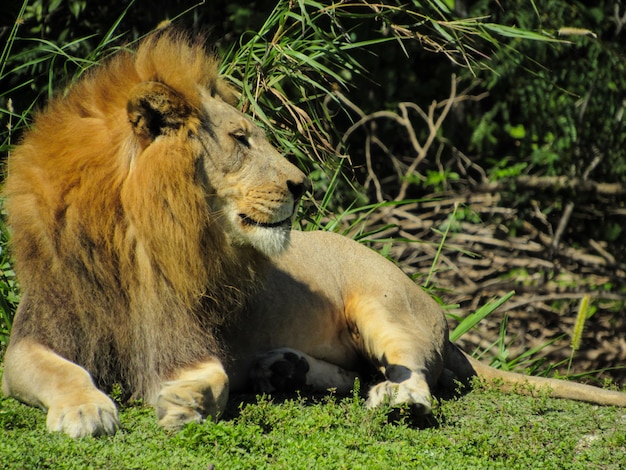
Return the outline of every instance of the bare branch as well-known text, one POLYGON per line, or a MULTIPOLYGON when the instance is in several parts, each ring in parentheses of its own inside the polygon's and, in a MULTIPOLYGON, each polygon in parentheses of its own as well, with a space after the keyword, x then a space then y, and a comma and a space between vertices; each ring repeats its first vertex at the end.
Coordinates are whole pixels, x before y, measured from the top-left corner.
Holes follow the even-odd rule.
POLYGON ((478 185, 474 189, 481 192, 496 192, 508 190, 513 188, 520 189, 530 189, 538 191, 552 191, 556 192, 565 191, 580 193, 586 193, 604 196, 621 196, 626 195, 626 186, 619 183, 610 183, 596 182, 592 180, 585 180, 581 178, 562 176, 520 176, 516 178, 486 183, 478 185))

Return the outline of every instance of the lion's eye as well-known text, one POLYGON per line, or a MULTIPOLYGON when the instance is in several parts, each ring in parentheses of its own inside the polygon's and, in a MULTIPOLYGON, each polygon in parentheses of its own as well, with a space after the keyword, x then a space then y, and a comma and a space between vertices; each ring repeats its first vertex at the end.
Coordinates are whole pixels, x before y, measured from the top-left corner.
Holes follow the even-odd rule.
POLYGON ((240 144, 248 148, 250 147, 250 144, 247 133, 246 133, 242 131, 236 131, 238 132, 234 132, 230 133, 230 136, 236 141, 240 144))

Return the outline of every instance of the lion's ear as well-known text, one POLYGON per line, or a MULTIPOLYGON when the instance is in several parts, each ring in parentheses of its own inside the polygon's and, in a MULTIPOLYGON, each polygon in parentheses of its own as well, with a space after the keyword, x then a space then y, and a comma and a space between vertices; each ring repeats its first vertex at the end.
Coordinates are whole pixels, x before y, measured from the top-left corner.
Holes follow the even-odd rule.
POLYGON ((174 90, 166 85, 158 82, 143 82, 134 86, 131 91, 127 106, 128 117, 136 135, 143 140, 151 141, 168 130, 180 128, 192 112, 192 109, 182 96, 174 90))

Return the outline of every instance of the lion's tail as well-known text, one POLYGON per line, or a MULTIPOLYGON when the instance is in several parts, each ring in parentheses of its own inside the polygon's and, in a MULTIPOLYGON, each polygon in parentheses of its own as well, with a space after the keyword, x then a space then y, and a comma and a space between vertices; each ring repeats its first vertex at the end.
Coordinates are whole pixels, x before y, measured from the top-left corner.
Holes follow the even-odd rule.
POLYGON ((451 364, 446 366, 461 377, 468 377, 472 375, 476 375, 481 378, 501 384, 502 390, 508 392, 514 392, 529 395, 535 395, 544 393, 549 397, 569 399, 603 405, 626 407, 626 393, 603 389, 597 387, 564 380, 524 375, 519 373, 509 372, 496 369, 473 358, 450 343, 451 348, 450 363, 461 364, 458 368, 451 364), (473 374, 469 373, 469 365, 473 370, 473 374))

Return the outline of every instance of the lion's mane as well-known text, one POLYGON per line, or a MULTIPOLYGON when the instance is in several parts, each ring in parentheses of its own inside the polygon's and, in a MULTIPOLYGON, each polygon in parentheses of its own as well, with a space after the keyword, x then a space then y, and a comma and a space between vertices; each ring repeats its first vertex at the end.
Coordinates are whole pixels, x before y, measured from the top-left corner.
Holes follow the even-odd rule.
POLYGON ((254 251, 230 246, 220 228, 219 213, 210 213, 207 203, 211 191, 200 176, 188 137, 202 125, 200 112, 192 111, 173 138, 157 139, 146 147, 134 133, 126 110, 132 88, 144 81, 160 81, 178 92, 193 111, 200 108, 199 87, 232 103, 235 95, 218 76, 218 62, 199 42, 191 42, 181 33, 165 31, 142 42, 136 51, 123 52, 94 70, 64 95, 51 100, 45 113, 40 113, 10 160, 5 194, 9 225, 13 228, 12 250, 23 298, 13 332, 14 340, 29 336, 90 371, 98 387, 107 389, 117 382, 140 397, 151 399, 158 388, 156 381, 167 379, 172 370, 221 352, 218 342, 208 333, 239 310, 254 283, 257 257, 254 251), (37 329, 28 329, 34 322, 26 320, 37 311, 37 329))

